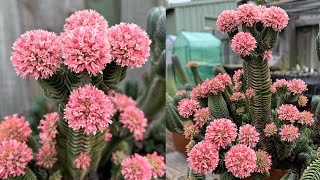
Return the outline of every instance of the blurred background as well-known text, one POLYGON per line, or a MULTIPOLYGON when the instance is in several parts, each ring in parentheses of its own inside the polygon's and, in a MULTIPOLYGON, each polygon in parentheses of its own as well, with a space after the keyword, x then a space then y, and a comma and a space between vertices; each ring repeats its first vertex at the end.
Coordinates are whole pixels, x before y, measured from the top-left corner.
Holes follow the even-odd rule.
MULTIPOLYGON (((114 25, 120 22, 126 22, 135 23, 146 29, 146 16, 149 9, 154 6, 165 5, 165 0, 8 0, 0 0, 0 118, 15 113, 24 113, 33 100, 38 96, 43 96, 43 93, 39 86, 34 79, 30 78, 24 80, 16 74, 10 60, 12 44, 21 34, 29 30, 42 29, 55 32, 58 34, 63 30, 63 26, 67 17, 76 10, 87 9, 94 9, 104 16, 110 26, 114 25)), ((139 69, 129 70, 126 81, 136 80, 141 82, 142 74, 148 67, 147 65, 139 69)))
MULTIPOLYGON (((309 99, 314 95, 320 93, 320 64, 318 60, 316 52, 315 39, 319 31, 320 7, 320 0, 216 0, 166 0, 167 30, 166 46, 167 54, 167 83, 175 83, 179 90, 184 89, 178 76, 174 75, 181 66, 184 69, 189 77, 192 84, 195 84, 191 70, 187 67, 187 63, 191 61, 197 61, 199 65, 199 73, 204 79, 213 77, 212 68, 219 65, 224 67, 229 75, 232 77, 234 71, 242 67, 242 61, 239 55, 233 52, 230 47, 229 39, 227 34, 218 32, 216 28, 216 21, 220 13, 225 10, 235 9, 240 5, 246 3, 251 3, 268 6, 277 6, 283 8, 288 14, 290 19, 287 27, 280 33, 279 44, 273 50, 273 58, 269 63, 271 70, 271 77, 273 81, 283 78, 288 80, 296 78, 300 78, 306 82, 308 86, 308 91, 306 95, 309 99), (174 81, 168 81, 169 77, 168 72, 175 77, 174 81), (177 65, 177 58, 181 65, 177 65)), ((184 179, 188 168, 185 154, 185 145, 188 143, 181 134, 173 134, 167 130, 166 135, 167 179, 184 179)), ((219 178, 210 176, 208 179, 217 179, 219 178)))

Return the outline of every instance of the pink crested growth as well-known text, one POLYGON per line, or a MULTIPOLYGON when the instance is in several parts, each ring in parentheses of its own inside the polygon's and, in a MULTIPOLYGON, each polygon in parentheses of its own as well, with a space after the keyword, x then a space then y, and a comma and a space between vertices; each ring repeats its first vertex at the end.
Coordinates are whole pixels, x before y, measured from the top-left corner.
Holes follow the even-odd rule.
POLYGON ((226 32, 230 33, 236 31, 237 29, 237 23, 236 19, 237 15, 237 12, 233 10, 225 10, 219 15, 217 19, 216 24, 218 31, 222 32, 226 32))
POLYGON ((64 26, 64 31, 70 31, 78 27, 92 26, 100 30, 106 32, 108 27, 108 24, 104 17, 94 10, 79 10, 81 11, 77 11, 71 15, 71 16, 66 19, 66 23, 64 26))
POLYGON ((184 135, 186 139, 190 140, 194 139, 192 138, 194 137, 200 133, 200 131, 198 127, 194 124, 193 123, 192 121, 186 121, 188 122, 184 124, 184 135))
POLYGON ((91 85, 88 84, 83 87, 80 87, 72 91, 70 95, 69 100, 66 106, 64 113, 64 117, 67 121, 70 128, 77 131, 82 130, 87 134, 95 134, 99 131, 101 132, 105 130, 112 122, 111 118, 112 116, 113 107, 107 95, 105 95, 102 91, 91 85))
POLYGON ((269 123, 271 124, 266 124, 265 129, 263 130, 266 136, 266 137, 270 137, 276 134, 277 134, 277 128, 274 122, 269 123))
POLYGON ((76 166, 76 168, 81 170, 84 171, 89 167, 92 160, 91 159, 85 152, 81 152, 79 156, 78 157, 73 160, 75 161, 73 161, 76 166))
POLYGON ((308 98, 306 96, 302 95, 301 94, 298 98, 298 102, 299 106, 304 107, 306 106, 308 102, 308 98))
POLYGON ((234 141, 237 136, 237 128, 235 124, 230 120, 229 119, 221 118, 222 119, 217 119, 210 123, 211 124, 207 127, 205 135, 205 140, 206 140, 214 144, 215 145, 219 148, 221 147, 224 148, 233 141, 234 141))
POLYGON ((256 22, 260 21, 261 17, 261 14, 260 7, 253 4, 245 4, 238 6, 236 14, 236 18, 237 24, 241 26, 243 24, 244 24, 248 27, 252 27, 256 22))
POLYGON ((233 38, 231 42, 231 46, 232 50, 244 56, 245 56, 249 55, 251 51, 253 51, 256 47, 256 43, 257 43, 255 39, 250 33, 244 32, 238 32, 233 38))
POLYGON ((221 82, 223 82, 221 83, 225 86, 230 86, 232 84, 230 76, 227 74, 223 74, 220 73, 214 77, 221 82))
POLYGON ((82 72, 85 70, 91 75, 95 76, 104 69, 106 64, 111 62, 110 47, 107 37, 106 33, 98 30, 97 28, 90 26, 86 26, 84 27, 78 27, 71 31, 65 33, 62 37, 62 52, 64 59, 64 64, 72 71, 78 73, 82 72))
POLYGON ((123 124, 123 127, 128 128, 131 133, 133 133, 133 136, 135 140, 142 140, 143 138, 143 134, 145 133, 147 126, 147 120, 144 115, 143 111, 134 106, 130 106, 130 107, 125 108, 123 112, 120 115, 119 121, 123 124))
POLYGON ((205 98, 206 96, 206 94, 203 94, 202 91, 202 84, 198 84, 195 88, 193 88, 190 94, 191 99, 196 100, 200 99, 201 98, 205 98))
POLYGON ((130 97, 125 94, 118 93, 113 91, 112 90, 109 94, 110 101, 112 102, 114 106, 117 110, 122 111, 126 108, 130 106, 136 106, 136 101, 135 101, 130 97))
POLYGON ((122 162, 127 156, 124 152, 125 151, 118 150, 116 151, 112 154, 112 159, 111 157, 112 162, 116 165, 120 165, 122 162))
POLYGON ((51 145, 50 144, 46 144, 39 148, 38 153, 37 153, 35 158, 36 160, 36 165, 47 169, 51 169, 55 163, 56 163, 58 159, 57 158, 57 152, 55 148, 55 143, 51 145))
POLYGON ((225 87, 226 87, 225 85, 226 83, 222 81, 221 80, 221 79, 215 77, 211 79, 208 82, 208 84, 203 83, 203 87, 202 89, 205 90, 206 87, 204 87, 205 85, 209 86, 206 88, 209 88, 209 92, 213 94, 214 95, 218 95, 220 93, 225 91, 225 87))
POLYGON ((255 170, 255 172, 261 173, 262 174, 269 171, 271 168, 272 163, 271 158, 271 156, 266 152, 262 150, 257 150, 259 151, 256 151, 257 162, 255 170))
POLYGON ((131 24, 121 23, 108 29, 108 39, 110 43, 111 47, 111 52, 112 58, 118 65, 122 66, 128 66, 131 68, 141 67, 144 63, 145 64, 149 55, 151 41, 148 36, 146 32, 137 25, 135 24, 131 24))
POLYGON ((299 111, 296 106, 295 106, 291 104, 284 104, 282 105, 277 109, 278 117, 280 120, 286 121, 290 121, 292 123, 298 119, 299 117, 299 111))
POLYGON ((255 95, 255 92, 253 88, 249 87, 246 91, 245 94, 248 99, 252 99, 255 95))
POLYGON ((240 178, 245 178, 250 176, 254 171, 256 167, 257 158, 254 150, 246 146, 241 144, 238 144, 230 148, 230 150, 226 153, 225 158, 225 164, 228 171, 232 173, 235 177, 240 178))
POLYGON ((210 112, 208 107, 206 108, 202 108, 198 110, 195 112, 193 120, 195 121, 196 126, 201 127, 203 127, 205 123, 209 121, 211 118, 210 112))
MULTIPOLYGON (((211 79, 206 79, 201 85, 201 97, 206 97, 209 92, 213 89, 211 86, 212 82, 211 79)), ((220 85, 215 87, 219 88, 217 87, 221 86, 219 87, 222 87, 224 88, 223 84, 219 81, 215 80, 215 82, 219 83, 216 85, 220 85)), ((216 94, 218 93, 217 91, 216 94)))
POLYGON ((270 61, 271 60, 273 56, 272 55, 272 51, 270 50, 266 50, 265 52, 264 50, 263 56, 263 60, 266 61, 270 61))
POLYGON ((200 104, 195 100, 189 99, 181 99, 183 100, 179 101, 178 106, 178 110, 180 115, 186 118, 188 118, 190 116, 200 108, 200 104))
POLYGON ((284 141, 288 142, 292 142, 298 139, 300 135, 299 130, 298 128, 291 124, 289 125, 283 125, 280 129, 279 135, 281 136, 281 140, 284 141))
POLYGON ((272 7, 266 9, 263 15, 261 20, 264 26, 266 27, 270 27, 275 31, 279 32, 288 25, 289 18, 286 12, 286 11, 281 8, 273 6, 270 6, 272 7))
POLYGON ((245 100, 245 95, 243 93, 239 92, 235 92, 230 96, 230 100, 233 102, 235 102, 245 100))
POLYGON ((21 37, 14 42, 13 46, 13 50, 12 55, 10 59, 17 73, 23 78, 30 76, 32 76, 36 79, 41 78, 46 79, 53 75, 57 71, 60 66, 62 62, 61 54, 60 41, 59 37, 54 33, 42 30, 32 30, 34 31, 29 31, 21 35, 21 37))
POLYGON ((240 143, 252 148, 254 148, 258 142, 259 140, 259 133, 257 132, 255 127, 251 125, 247 124, 241 127, 240 126, 239 132, 239 136, 238 138, 240 143))
POLYGON ((186 90, 180 90, 176 92, 176 96, 177 95, 185 96, 186 94, 186 90))
POLYGON ((0 141, 0 178, 2 179, 13 178, 17 176, 20 176, 25 174, 28 163, 32 160, 32 151, 27 145, 25 142, 20 142, 14 139, 12 139, 8 140, 0 141))
POLYGON ((122 167, 121 172, 125 180, 150 180, 152 177, 152 169, 146 157, 144 157, 138 154, 135 154, 131 156, 126 158, 122 161, 122 167))
POLYGON ((191 61, 188 62, 187 65, 188 68, 197 68, 199 65, 200 64, 196 61, 191 60, 191 61))
POLYGON ((157 152, 153 152, 152 154, 147 154, 146 157, 147 158, 149 163, 151 167, 152 172, 152 176, 154 179, 158 179, 156 178, 160 177, 164 176, 166 168, 165 162, 164 161, 164 157, 160 155, 157 154, 157 152))
POLYGON ((107 129, 106 132, 105 137, 105 141, 108 142, 112 139, 112 132, 111 134, 110 129, 107 129))
POLYGON ((303 93, 303 92, 308 90, 307 87, 306 83, 303 80, 299 79, 294 79, 290 81, 289 80, 288 86, 288 90, 294 94, 295 95, 303 93))
POLYGON ((201 141, 200 143, 196 144, 188 154, 188 160, 190 164, 191 169, 196 173, 205 174, 212 171, 217 167, 219 160, 219 153, 217 147, 213 144, 207 141, 201 141))
POLYGON ((4 140, 15 139, 19 141, 28 141, 28 139, 31 133, 32 132, 30 127, 29 126, 29 122, 26 122, 24 116, 20 116, 20 118, 17 114, 13 114, 4 118, 4 119, 0 124, 0 141, 4 140))
POLYGON ((287 80, 283 79, 276 79, 276 83, 275 81, 272 86, 273 90, 272 92, 274 93, 278 90, 286 90, 288 87, 289 82, 287 80))
POLYGON ((242 82, 243 70, 241 69, 234 71, 233 79, 235 86, 234 84, 234 88, 236 91, 240 91, 240 90, 242 86, 242 82))
POLYGON ((53 113, 51 113, 44 115, 44 119, 41 119, 38 127, 41 131, 39 135, 40 137, 40 143, 42 144, 46 144, 50 142, 55 138, 58 133, 57 128, 57 124, 59 120, 59 114, 55 112, 53 113))
POLYGON ((307 125, 311 126, 314 122, 314 118, 312 113, 309 111, 304 111, 299 113, 298 123, 302 124, 303 125, 307 125))

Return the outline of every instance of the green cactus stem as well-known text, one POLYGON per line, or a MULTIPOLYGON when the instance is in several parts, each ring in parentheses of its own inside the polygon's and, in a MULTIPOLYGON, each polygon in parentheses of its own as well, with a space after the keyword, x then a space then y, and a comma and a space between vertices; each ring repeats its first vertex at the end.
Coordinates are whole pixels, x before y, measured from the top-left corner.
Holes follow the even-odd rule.
POLYGON ((106 68, 103 71, 103 83, 111 89, 117 89, 117 87, 116 85, 125 78, 127 70, 127 67, 122 67, 116 64, 116 62, 112 61, 111 63, 107 64, 106 68))
POLYGON ((179 57, 177 55, 173 55, 172 57, 172 61, 173 67, 175 71, 175 75, 184 86, 185 84, 190 82, 190 80, 187 74, 183 68, 180 61, 179 57))
POLYGON ((212 116, 216 119, 223 118, 230 118, 228 107, 226 102, 222 95, 222 94, 215 95, 211 94, 208 94, 208 106, 212 116))
POLYGON ((195 61, 190 61, 188 64, 188 65, 192 72, 195 84, 197 85, 203 83, 204 81, 200 74, 199 73, 198 68, 199 64, 195 61))
POLYGON ((174 73, 173 65, 172 64, 168 64, 166 70, 166 91, 170 96, 174 96, 178 90, 177 91, 177 87, 174 73))

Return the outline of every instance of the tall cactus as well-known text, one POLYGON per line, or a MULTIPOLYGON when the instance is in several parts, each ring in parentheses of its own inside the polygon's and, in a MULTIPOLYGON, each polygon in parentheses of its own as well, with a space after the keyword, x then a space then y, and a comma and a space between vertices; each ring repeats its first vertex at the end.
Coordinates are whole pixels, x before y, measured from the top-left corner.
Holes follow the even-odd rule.
MULTIPOLYGON (((148 33, 152 33, 151 38, 155 40, 152 45, 147 33, 137 25, 121 23, 109 28, 105 19, 95 11, 91 10, 78 11, 67 19, 63 32, 60 37, 53 33, 41 30, 30 31, 24 34, 14 44, 11 60, 18 74, 25 78, 29 76, 35 77, 44 91, 46 96, 56 101, 59 107, 59 114, 53 112, 54 117, 61 116, 55 125, 49 124, 50 132, 45 132, 46 123, 52 123, 51 115, 46 115, 44 120, 41 120, 39 127, 41 131, 39 144, 34 140, 36 135, 29 137, 28 145, 35 150, 40 146, 35 158, 36 164, 32 163, 21 179, 37 179, 37 175, 41 179, 59 179, 62 175, 63 179, 75 179, 84 180, 96 173, 102 157, 104 162, 108 162, 112 153, 124 140, 131 139, 142 140, 147 126, 147 120, 144 116, 153 116, 164 104, 165 84, 164 80, 165 58, 164 48, 165 40, 165 17, 163 8, 157 8, 162 14, 152 14, 151 23, 154 29, 148 29, 148 33), (115 92, 118 88, 118 84, 126 77, 127 67, 133 68, 140 67, 146 62, 149 55, 150 45, 154 46, 152 54, 154 54, 152 62, 153 70, 152 76, 155 80, 147 93, 146 101, 141 104, 145 114, 136 107, 136 102, 128 97, 115 92), (47 137, 45 133, 54 133, 54 138, 47 137), (153 97, 163 97, 154 102, 153 97), (42 162, 47 160, 47 155, 51 158, 49 162, 42 162), (46 149, 47 145, 51 148, 49 153, 46 149), (133 125, 131 121, 139 121, 133 125), (57 150, 57 157, 55 157, 55 150, 57 150)), ((152 179, 150 173, 145 179, 152 179)), ((147 165, 151 172, 151 163, 147 165)))

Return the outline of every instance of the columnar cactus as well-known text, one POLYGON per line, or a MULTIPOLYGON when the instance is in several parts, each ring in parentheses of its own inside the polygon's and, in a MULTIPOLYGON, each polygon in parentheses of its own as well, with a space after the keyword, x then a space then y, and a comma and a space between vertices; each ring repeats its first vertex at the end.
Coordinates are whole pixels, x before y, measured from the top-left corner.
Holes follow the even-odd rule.
MULTIPOLYGON (((45 115, 38 126, 40 133, 30 135, 31 131, 28 122, 24 123, 24 119, 15 115, 5 118, 9 121, 0 123, 0 147, 0 155, 0 178, 21 177, 27 179, 54 179, 88 179, 89 176, 97 171, 101 158, 110 159, 113 152, 122 142, 129 139, 142 140, 148 124, 144 114, 137 106, 135 100, 117 92, 117 85, 125 78, 127 69, 141 67, 148 60, 151 42, 146 32, 137 25, 122 23, 109 28, 106 20, 94 10, 84 10, 76 12, 66 19, 63 33, 59 37, 54 33, 42 30, 37 30, 26 32, 14 43, 11 60, 16 72, 24 78, 33 77, 39 82, 47 97, 55 100, 58 104, 59 113, 52 113, 45 115), (20 161, 8 163, 8 155, 20 157, 20 161), (30 162, 32 158, 31 147, 34 151, 35 164, 30 162), (39 144, 35 139, 39 138, 39 144)), ((141 167, 144 171, 148 171, 143 179, 149 179, 164 175, 163 158, 155 154, 144 157, 137 154, 130 159, 123 158, 118 167, 122 168, 121 176, 128 180, 141 177, 137 171, 135 161, 144 163, 141 167)))
MULTIPOLYGON (((307 90, 306 85, 303 81, 295 79, 290 81, 278 80, 272 85, 268 63, 272 56, 271 49, 277 45, 279 32, 288 24, 289 17, 283 9, 276 7, 257 6, 252 4, 239 5, 238 10, 226 10, 219 15, 217 21, 217 30, 228 33, 232 50, 238 53, 243 61, 243 68, 234 72, 233 83, 230 78, 221 67, 216 67, 213 71, 215 78, 204 80, 198 75, 197 62, 189 62, 188 67, 192 70, 196 86, 192 89, 186 82, 185 90, 177 91, 166 105, 167 113, 171 116, 167 117, 167 129, 176 132, 184 131, 185 137, 191 141, 186 147, 190 168, 188 174, 189 179, 204 179, 204 175, 208 172, 220 174, 223 179, 230 179, 245 178, 251 176, 255 179, 264 179, 268 177, 270 168, 283 169, 290 169, 285 177, 300 177, 303 171, 316 157, 316 152, 312 144, 309 140, 312 136, 312 126, 315 120, 312 113, 308 111, 300 112, 296 106, 306 106, 308 99, 302 94, 307 90)), ((315 106, 319 104, 314 102, 315 106)))

